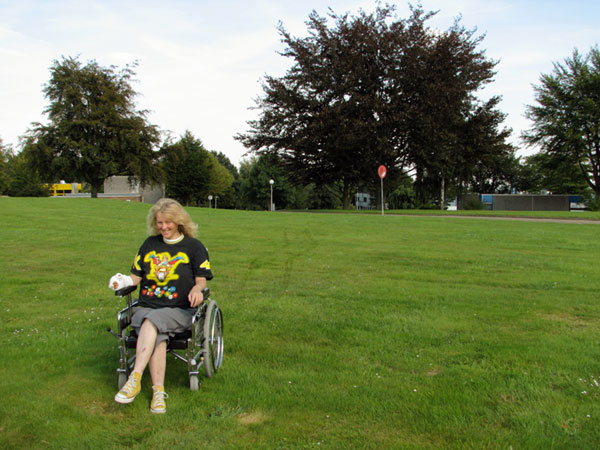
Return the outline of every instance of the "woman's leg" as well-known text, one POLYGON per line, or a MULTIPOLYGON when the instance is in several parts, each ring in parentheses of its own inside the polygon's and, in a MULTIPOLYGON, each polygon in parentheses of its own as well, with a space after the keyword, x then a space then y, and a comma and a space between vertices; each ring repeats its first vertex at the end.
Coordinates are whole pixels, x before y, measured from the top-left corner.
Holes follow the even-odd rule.
POLYGON ((152 356, 149 362, 149 369, 152 380, 153 388, 153 395, 150 407, 152 413, 166 413, 166 404, 165 399, 168 397, 164 389, 164 382, 166 367, 167 341, 161 341, 156 347, 152 356))
MULTIPOLYGON (((140 328, 136 346, 136 359, 133 371, 142 374, 155 351, 155 344, 158 331, 155 325, 149 320, 144 320, 140 328)), ((165 347, 165 361, 166 359, 166 345, 165 347)))
POLYGON ((167 341, 161 341, 156 347, 149 361, 149 367, 153 386, 164 386, 166 367, 167 341))
POLYGON ((148 320, 144 320, 140 328, 136 348, 136 358, 134 368, 128 380, 119 392, 115 396, 115 401, 122 403, 131 403, 139 393, 141 388, 141 376, 154 352, 154 348, 158 331, 154 324, 148 320))

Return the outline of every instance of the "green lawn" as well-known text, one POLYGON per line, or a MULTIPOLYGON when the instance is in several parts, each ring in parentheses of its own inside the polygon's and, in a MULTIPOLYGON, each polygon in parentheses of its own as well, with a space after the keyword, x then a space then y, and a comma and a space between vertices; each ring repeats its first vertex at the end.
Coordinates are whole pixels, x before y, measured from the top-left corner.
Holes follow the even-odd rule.
MULTIPOLYGON (((149 205, 110 200, 0 198, 0 238, 7 263, 0 298, 0 397, 0 448, 245 448, 249 449, 300 448, 495 448, 598 448, 600 444, 600 304, 598 292, 600 241, 600 225, 395 215, 297 214, 189 209, 209 250, 215 278, 211 283, 212 296, 224 310, 226 356, 221 371, 194 393, 188 389, 186 366, 169 356, 166 389, 169 394, 167 415, 149 413, 150 377, 145 375, 142 392, 131 406, 115 404, 117 353, 116 340, 104 330, 114 325, 121 303, 107 287, 109 277, 117 271, 126 272, 146 233, 145 220, 149 205)), ((599 218, 591 213, 575 213, 582 217, 599 218)))

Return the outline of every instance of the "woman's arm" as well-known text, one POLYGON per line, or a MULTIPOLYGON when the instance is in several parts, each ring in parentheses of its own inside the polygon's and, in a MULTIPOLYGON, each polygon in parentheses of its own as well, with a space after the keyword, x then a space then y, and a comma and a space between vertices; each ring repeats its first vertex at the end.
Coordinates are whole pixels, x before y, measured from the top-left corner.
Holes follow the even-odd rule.
POLYGON ((117 272, 109 281, 109 288, 116 290, 122 289, 126 287, 133 286, 138 286, 143 278, 132 274, 131 276, 122 274, 117 272))
POLYGON ((207 286, 207 282, 206 278, 202 277, 195 277, 195 284, 188 295, 188 299, 192 308, 199 306, 204 300, 203 291, 207 286))
POLYGON ((130 276, 132 280, 134 286, 138 286, 140 283, 142 279, 142 278, 136 275, 132 274, 130 276))

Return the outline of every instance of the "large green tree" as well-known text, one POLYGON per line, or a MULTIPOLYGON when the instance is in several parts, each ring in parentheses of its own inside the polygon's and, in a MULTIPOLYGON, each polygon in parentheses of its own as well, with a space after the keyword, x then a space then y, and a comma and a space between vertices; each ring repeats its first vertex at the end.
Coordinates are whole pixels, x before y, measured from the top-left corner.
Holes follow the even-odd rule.
POLYGON ((241 200, 242 208, 253 210, 268 210, 271 197, 271 187, 273 190, 273 202, 279 210, 288 206, 289 198, 291 194, 292 188, 286 172, 282 166, 280 158, 275 155, 270 154, 266 154, 258 157, 253 157, 242 162, 240 166, 240 178, 241 200), (270 184, 270 179, 274 181, 273 185, 270 184))
POLYGON ((534 87, 536 104, 528 106, 526 115, 533 123, 532 128, 523 134, 524 140, 530 144, 539 146, 542 152, 550 156, 555 167, 569 167, 573 164, 577 165, 589 187, 594 191, 596 198, 600 198, 600 51, 596 45, 585 57, 575 50, 570 58, 565 59, 564 63, 554 63, 553 73, 541 75, 539 85, 534 87))
POLYGON ((328 14, 333 26, 329 27, 329 20, 314 12, 308 17, 308 37, 294 38, 281 25, 279 30, 286 48, 282 55, 295 60, 290 70, 281 78, 267 76, 263 85, 264 95, 256 101, 261 117, 249 122, 250 130, 236 137, 253 152, 277 154, 287 166, 292 179, 306 183, 337 183, 341 188, 344 207, 348 207, 354 188, 377 183, 377 166, 386 164, 390 175, 414 167, 420 180, 425 172, 442 179, 453 177, 463 149, 461 133, 467 116, 475 107, 474 93, 492 78, 495 62, 488 60, 477 48, 481 40, 456 22, 449 30, 442 32, 430 30, 425 24, 433 15, 416 6, 408 19, 396 19, 394 7, 380 5, 372 15, 361 11, 356 16, 328 14))
POLYGON ((522 176, 523 189, 532 192, 538 193, 544 191, 548 191, 554 194, 576 194, 583 195, 587 190, 589 193, 589 187, 584 176, 581 171, 577 160, 570 158, 566 159, 562 157, 544 152, 541 152, 525 157, 521 168, 522 176))
POLYGON ((186 131, 182 137, 175 143, 166 143, 161 150, 162 167, 164 171, 166 180, 165 188, 167 196, 174 198, 187 205, 199 206, 208 204, 208 195, 214 196, 226 197, 234 181, 234 177, 225 166, 219 163, 217 156, 205 149, 200 139, 195 138, 190 131, 186 131))
POLYGON ((157 156, 156 147, 160 141, 160 133, 157 127, 148 123, 145 111, 136 110, 135 99, 137 94, 132 87, 135 63, 120 70, 114 66, 103 67, 93 60, 84 65, 76 58, 64 58, 60 61, 55 60, 50 68, 51 76, 43 91, 50 103, 45 111, 50 121, 46 124, 36 124, 28 134, 23 152, 37 171, 50 181, 61 179, 87 182, 91 186, 92 197, 96 197, 106 178, 115 175, 133 175, 143 184, 161 181, 161 172, 155 162, 157 156))
MULTIPOLYGON (((399 74, 406 90, 402 94, 408 98, 406 124, 409 146, 409 160, 414 171, 417 195, 420 202, 426 202, 436 189, 440 194, 439 203, 443 209, 445 192, 451 182, 459 183, 470 177, 468 171, 500 149, 490 141, 498 139, 502 142, 508 135, 497 127, 504 117, 496 108, 500 99, 496 96, 485 102, 480 102, 476 95, 478 90, 492 81, 496 62, 486 58, 484 51, 479 49, 483 36, 475 36, 475 30, 466 30, 457 20, 449 30, 434 32, 424 26, 413 27, 414 44, 404 51, 399 74)), ((419 16, 423 22, 427 18, 419 16)))
POLYGON ((458 144, 461 150, 454 161, 452 166, 457 185, 456 196, 460 196, 467 190, 480 193, 509 193, 517 184, 519 172, 519 160, 515 155, 516 149, 513 145, 507 142, 512 130, 501 127, 506 115, 500 112, 496 107, 500 99, 498 96, 493 98, 476 106, 468 113, 459 133, 458 144))

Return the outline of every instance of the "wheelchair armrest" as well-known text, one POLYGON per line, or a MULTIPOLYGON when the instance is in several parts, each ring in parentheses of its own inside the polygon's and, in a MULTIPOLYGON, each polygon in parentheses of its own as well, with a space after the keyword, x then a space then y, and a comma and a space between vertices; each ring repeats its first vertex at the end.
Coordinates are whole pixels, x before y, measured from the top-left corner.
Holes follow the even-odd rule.
POLYGON ((119 325, 119 331, 123 330, 131 324, 132 309, 138 305, 139 301, 136 300, 130 305, 124 308, 118 312, 117 317, 117 321, 119 325))
POLYGON ((196 323, 198 322, 199 323, 201 319, 203 319, 207 306, 209 298, 210 298, 210 290, 208 287, 203 290, 203 302, 197 308, 197 310, 192 319, 192 328, 194 328, 196 323))
POLYGON ((115 295, 118 296, 123 297, 133 292, 137 289, 137 286, 129 286, 115 291, 115 295))

